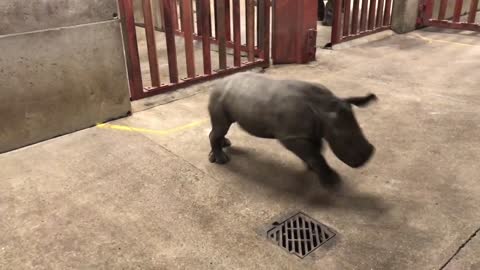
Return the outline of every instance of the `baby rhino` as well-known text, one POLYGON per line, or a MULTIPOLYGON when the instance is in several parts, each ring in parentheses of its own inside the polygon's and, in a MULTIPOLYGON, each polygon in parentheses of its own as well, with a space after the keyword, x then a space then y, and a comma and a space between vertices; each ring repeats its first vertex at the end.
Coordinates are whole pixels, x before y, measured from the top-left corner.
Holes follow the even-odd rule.
POLYGON ((229 158, 221 148, 231 146, 230 141, 225 137, 232 123, 237 122, 241 128, 254 136, 275 139, 305 162, 326 184, 333 184, 339 179, 337 174, 327 163, 321 153, 323 137, 328 143, 334 154, 342 161, 351 167, 356 168, 363 166, 372 156, 374 152, 374 147, 365 137, 353 113, 352 105, 362 107, 377 99, 374 93, 361 97, 338 98, 323 85, 293 80, 277 80, 271 79, 264 75, 247 72, 236 74, 218 81, 214 84, 208 105, 212 127, 210 135, 211 151, 209 158, 210 162, 221 164, 228 162, 229 158))

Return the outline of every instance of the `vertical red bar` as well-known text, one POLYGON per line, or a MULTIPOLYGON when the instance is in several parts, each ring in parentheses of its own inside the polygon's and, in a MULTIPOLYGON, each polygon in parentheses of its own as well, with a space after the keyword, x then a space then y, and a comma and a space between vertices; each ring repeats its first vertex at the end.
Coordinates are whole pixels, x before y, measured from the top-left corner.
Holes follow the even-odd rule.
POLYGON ((377 12, 376 23, 376 27, 378 28, 382 26, 383 22, 384 8, 384 4, 385 0, 377 0, 379 1, 378 4, 377 12))
POLYGON ((265 2, 264 7, 265 5, 264 12, 264 16, 265 16, 264 21, 265 31, 264 29, 263 54, 263 58, 265 63, 265 67, 268 67, 270 64, 270 11, 271 9, 270 0, 260 0, 265 2))
MULTIPOLYGON (((178 0, 175 0, 174 4, 173 2, 172 5, 173 9, 171 15, 173 22, 173 27, 174 31, 178 31, 180 30, 178 20, 179 22, 178 15, 178 11, 176 1, 178 0)), ((164 0, 160 0, 162 1, 164 0)))
POLYGON ((257 28, 256 26, 257 32, 257 47, 259 51, 260 57, 261 58, 263 58, 264 39, 265 23, 265 15, 266 1, 262 0, 258 0, 256 5, 257 9, 257 28))
POLYGON ((448 2, 448 0, 441 0, 439 10, 439 14, 438 19, 440 20, 444 20, 446 15, 447 6, 448 2))
POLYGON ((163 5, 164 9, 164 15, 165 31, 167 50, 169 70, 170 82, 173 83, 178 83, 178 71, 176 54, 175 33, 175 20, 176 0, 162 0, 163 5))
POLYGON ((338 1, 334 1, 334 13, 332 29, 332 45, 337 44, 341 42, 342 38, 342 8, 343 0, 336 0, 338 1))
POLYGON ((215 35, 215 39, 218 39, 218 35, 217 31, 218 27, 218 20, 217 13, 218 15, 217 6, 217 0, 213 0, 214 8, 214 19, 215 35))
POLYGON ((425 12, 425 18, 424 18, 426 23, 432 19, 433 13, 434 4, 434 0, 425 0, 426 9, 425 12))
POLYGON ((361 16, 360 21, 360 32, 364 32, 367 28, 368 9, 368 0, 362 0, 361 16))
POLYGON ((257 15, 256 20, 257 18, 257 28, 256 26, 257 31, 256 36, 257 42, 257 46, 261 53, 261 51, 263 47, 263 40, 265 22, 263 21, 265 17, 264 14, 264 10, 266 3, 266 2, 262 0, 263 1, 256 1, 257 15))
POLYGON ((190 15, 191 15, 192 28, 192 32, 195 36, 196 31, 195 33, 196 24, 195 22, 194 7, 193 9, 194 5, 194 1, 196 0, 190 0, 191 11, 190 15))
POLYGON ((354 35, 358 34, 359 13, 360 0, 354 0, 353 5, 352 21, 351 32, 354 35))
POLYGON ((158 64, 157 51, 156 44, 154 27, 152 10, 151 5, 151 0, 142 0, 143 7, 144 21, 145 25, 145 29, 147 44, 148 56, 150 69, 150 73, 152 84, 152 86, 160 86, 160 80, 158 64))
POLYGON ((202 15, 201 4, 201 0, 193 0, 195 1, 196 13, 196 22, 197 30, 196 32, 199 37, 200 35, 201 37, 203 28, 202 25, 202 15))
POLYGON ((184 34, 184 38, 186 58, 187 76, 190 78, 194 78, 196 74, 195 73, 195 58, 193 44, 193 23, 191 13, 192 15, 192 4, 191 0, 181 0, 181 6, 183 11, 182 24, 182 30, 184 34))
POLYGON ((350 18, 351 4, 351 0, 343 0, 344 2, 344 14, 343 31, 343 35, 344 37, 349 36, 350 32, 350 18))
POLYGON ((234 66, 236 67, 240 67, 241 65, 241 50, 240 52, 241 44, 241 34, 240 29, 241 25, 240 8, 240 0, 233 0, 233 27, 234 37, 233 35, 234 41, 234 66))
POLYGON ((478 0, 472 0, 471 3, 469 11, 468 19, 468 23, 475 23, 476 15, 478 7, 478 0))
POLYGON ((196 0, 201 2, 201 9, 202 19, 201 17, 202 25, 202 41, 203 53, 204 73, 208 75, 212 74, 211 62, 210 41, 211 29, 210 24, 211 20, 210 11, 210 0, 196 0))
POLYGON ((460 21, 461 11, 462 13, 463 0, 456 0, 455 5, 453 18, 453 22, 458 22, 460 21))
POLYGON ((370 0, 369 18, 368 21, 368 30, 373 30, 375 27, 375 22, 376 4, 377 0, 370 0))
POLYGON ((218 48, 219 58, 219 70, 223 70, 227 68, 226 53, 226 41, 225 18, 225 0, 215 0, 216 1, 217 15, 217 22, 216 24, 218 28, 217 31, 218 48))
POLYGON ((392 6, 392 0, 386 0, 386 3, 384 16, 383 25, 386 26, 391 24, 391 20, 392 6))
POLYGON ((246 0, 247 6, 246 12, 247 14, 247 23, 246 21, 247 27, 246 31, 247 39, 248 62, 252 62, 255 60, 254 49, 254 25, 255 5, 253 0, 246 0))
MULTIPOLYGON (((251 20, 253 23, 254 26, 255 24, 255 20, 254 16, 255 12, 253 11, 250 15, 249 8, 250 4, 250 0, 245 0, 245 29, 248 30, 248 25, 251 20)), ((246 43, 248 47, 250 36, 248 36, 248 31, 246 37, 246 43)), ((255 9, 255 1, 257 0, 252 0, 253 10, 255 9)), ((253 39, 255 39, 255 38, 253 35, 253 39)), ((286 0, 282 0, 284 1, 286 0)))
MULTIPOLYGON (((181 0, 179 0, 180 2, 178 6, 179 10, 180 20, 180 26, 182 29, 180 31, 184 32, 183 31, 183 25, 182 27, 183 21, 183 17, 185 16, 184 13, 183 6, 181 2, 183 1, 181 0)), ((174 1, 177 3, 177 0, 174 1)))
POLYGON ((130 64, 128 69, 129 71, 129 75, 131 98, 133 99, 137 99, 142 97, 143 93, 143 86, 139 55, 138 48, 135 23, 132 0, 120 0, 120 11, 124 14, 122 14, 125 21, 125 28, 127 35, 127 56, 130 64))
POLYGON ((231 41, 232 40, 231 35, 231 27, 230 4, 230 0, 225 0, 225 23, 226 35, 226 39, 227 41, 231 41))

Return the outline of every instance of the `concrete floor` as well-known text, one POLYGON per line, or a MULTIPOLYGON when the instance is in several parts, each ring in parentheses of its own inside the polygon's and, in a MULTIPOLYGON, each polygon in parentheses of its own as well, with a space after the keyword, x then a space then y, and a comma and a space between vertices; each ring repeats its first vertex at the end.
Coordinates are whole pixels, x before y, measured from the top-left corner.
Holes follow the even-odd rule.
MULTIPOLYGON (((306 171, 303 164, 274 141, 252 138, 235 126, 229 134, 235 146, 229 150, 232 160, 226 167, 210 164, 207 159, 209 150, 206 106, 209 84, 197 86, 193 96, 137 113, 132 116, 16 151, 0 155, 1 180, 0 185, 0 269, 403 269, 480 269, 480 234, 474 235, 480 228, 480 186, 478 179, 480 152, 480 111, 479 78, 480 35, 468 32, 452 32, 429 29, 342 50, 320 50, 317 63, 271 67, 267 72, 272 76, 322 82, 340 96, 375 92, 381 101, 370 108, 357 110, 357 116, 368 137, 377 147, 377 155, 365 169, 353 170, 342 164, 327 150, 327 159, 344 178, 344 188, 335 194, 322 189, 314 175, 306 171), (265 240, 265 227, 294 211, 302 211, 335 229, 339 234, 329 247, 321 248, 303 260, 287 253, 265 240)), ((143 106, 151 102, 145 99, 136 105, 143 106)))

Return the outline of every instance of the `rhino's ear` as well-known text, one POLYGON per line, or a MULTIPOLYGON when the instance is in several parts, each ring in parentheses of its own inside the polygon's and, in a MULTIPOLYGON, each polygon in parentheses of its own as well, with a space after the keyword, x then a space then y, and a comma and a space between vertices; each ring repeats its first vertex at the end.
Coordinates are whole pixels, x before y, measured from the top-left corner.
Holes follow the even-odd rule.
POLYGON ((364 107, 368 106, 371 102, 378 100, 377 96, 374 94, 368 94, 367 96, 359 97, 353 97, 345 98, 344 101, 353 105, 360 107, 364 107))

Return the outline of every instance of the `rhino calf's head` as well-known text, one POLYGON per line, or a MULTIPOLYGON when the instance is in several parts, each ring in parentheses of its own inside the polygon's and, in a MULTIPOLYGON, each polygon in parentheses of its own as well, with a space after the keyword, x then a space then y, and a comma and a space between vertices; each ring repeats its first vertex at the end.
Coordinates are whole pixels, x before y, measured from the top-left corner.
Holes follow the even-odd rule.
POLYGON ((336 100, 333 102, 331 110, 328 114, 325 132, 325 138, 329 144, 333 152, 339 159, 350 167, 357 168, 366 164, 371 158, 375 152, 375 148, 365 137, 357 121, 353 112, 352 105, 362 107, 366 106, 372 101, 377 99, 375 95, 371 94, 364 97, 353 97, 344 99, 336 100))

